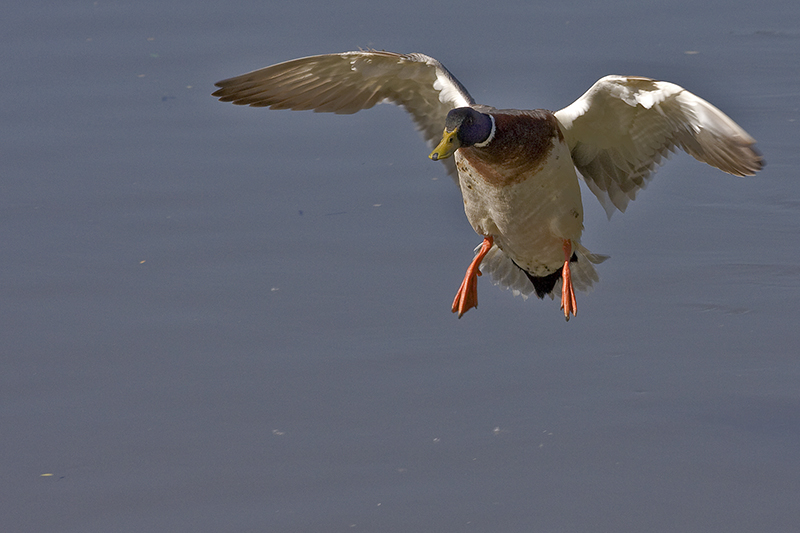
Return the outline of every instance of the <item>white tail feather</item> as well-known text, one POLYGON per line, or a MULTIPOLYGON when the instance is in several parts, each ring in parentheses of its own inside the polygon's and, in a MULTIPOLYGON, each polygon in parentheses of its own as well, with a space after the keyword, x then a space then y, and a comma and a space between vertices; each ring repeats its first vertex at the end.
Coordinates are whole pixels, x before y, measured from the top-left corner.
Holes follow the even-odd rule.
MULTIPOLYGON (((490 274, 494 284, 511 291, 516 296, 521 296, 526 300, 534 291, 534 287, 523 270, 519 267, 501 250, 495 244, 481 262, 480 269, 483 273, 490 274)), ((585 247, 576 243, 573 251, 579 260, 570 263, 573 285, 576 290, 584 292, 590 291, 594 282, 600 281, 594 265, 607 260, 608 256, 590 253, 585 247)), ((560 294, 562 282, 560 278, 549 295, 551 299, 560 294)), ((480 245, 475 250, 476 254, 480 248, 480 245)))

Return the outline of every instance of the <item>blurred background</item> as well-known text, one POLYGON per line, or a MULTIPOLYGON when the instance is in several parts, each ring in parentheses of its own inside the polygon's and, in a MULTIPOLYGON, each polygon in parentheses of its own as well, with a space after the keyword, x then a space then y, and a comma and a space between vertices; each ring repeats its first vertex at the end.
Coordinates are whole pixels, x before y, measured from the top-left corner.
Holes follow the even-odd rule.
POLYGON ((0 26, 3 53, 0 206, 0 422, 0 519, 6 531, 25 532, 347 532, 751 531, 794 532, 800 528, 800 331, 800 183, 797 179, 800 94, 800 8, 795 1, 733 2, 375 2, 35 1, 7 5, 0 26), (289 59, 361 48, 425 53, 442 61, 479 102, 500 107, 561 109, 606 74, 642 75, 678 83, 722 109, 758 140, 768 166, 754 178, 735 178, 676 153, 624 214, 607 220, 597 200, 584 188, 586 248, 612 257, 598 268, 601 280, 591 294, 578 294, 578 316, 566 324, 557 301, 517 298, 480 278, 480 307, 457 320, 449 307, 479 239, 466 220, 457 188, 429 153, 404 110, 387 105, 349 116, 243 108, 212 99, 215 81, 289 59))

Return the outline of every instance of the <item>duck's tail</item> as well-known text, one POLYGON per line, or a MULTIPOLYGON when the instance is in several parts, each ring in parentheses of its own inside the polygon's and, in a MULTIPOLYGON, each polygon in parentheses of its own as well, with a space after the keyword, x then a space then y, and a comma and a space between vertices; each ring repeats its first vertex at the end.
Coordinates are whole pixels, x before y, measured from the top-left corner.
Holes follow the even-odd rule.
MULTIPOLYGON (((520 295, 526 300, 534 292, 540 299, 547 295, 552 299, 557 295, 561 296, 561 268, 550 275, 542 277, 534 277, 521 268, 501 250, 495 245, 490 250, 481 263, 480 270, 491 275, 493 283, 511 291, 515 296, 520 295)), ((573 259, 570 263, 573 285, 576 290, 584 292, 590 291, 594 282, 600 281, 594 265, 607 260, 608 256, 592 253, 578 243, 573 243, 573 259)), ((480 245, 474 251, 480 250, 480 245)))

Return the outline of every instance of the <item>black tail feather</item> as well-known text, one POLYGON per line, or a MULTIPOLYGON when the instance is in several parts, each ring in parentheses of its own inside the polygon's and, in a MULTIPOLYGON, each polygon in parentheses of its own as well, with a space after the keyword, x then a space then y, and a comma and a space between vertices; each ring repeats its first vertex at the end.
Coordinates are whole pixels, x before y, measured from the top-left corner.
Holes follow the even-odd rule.
MULTIPOLYGON (((562 269, 560 268, 550 274, 543 276, 535 276, 520 267, 514 261, 514 264, 522 270, 531 282, 537 297, 541 299, 552 292, 557 282, 562 276, 562 269)), ((574 252, 570 258, 570 262, 577 262, 578 260, 577 256, 574 252)))

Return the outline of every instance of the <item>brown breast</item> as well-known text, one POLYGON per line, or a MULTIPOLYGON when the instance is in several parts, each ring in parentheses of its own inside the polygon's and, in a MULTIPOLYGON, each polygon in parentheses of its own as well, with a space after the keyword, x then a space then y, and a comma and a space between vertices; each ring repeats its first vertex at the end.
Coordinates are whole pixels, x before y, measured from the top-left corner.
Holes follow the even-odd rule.
POLYGON ((483 178, 489 184, 499 186, 520 182, 540 168, 546 160, 556 142, 563 142, 563 137, 554 114, 546 110, 517 111, 513 110, 499 110, 491 113, 495 120, 495 136, 486 148, 464 147, 459 149, 462 155, 483 178))

